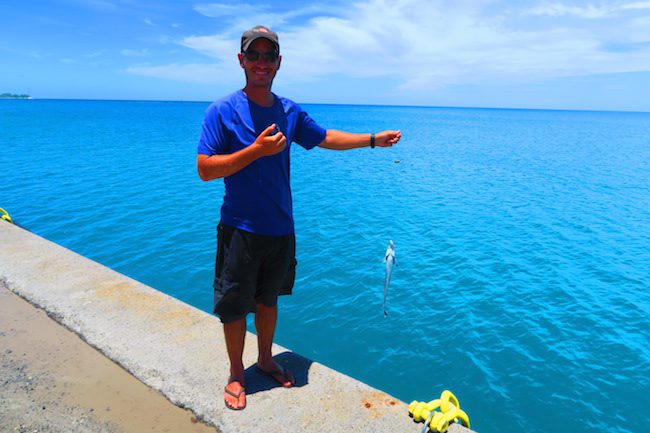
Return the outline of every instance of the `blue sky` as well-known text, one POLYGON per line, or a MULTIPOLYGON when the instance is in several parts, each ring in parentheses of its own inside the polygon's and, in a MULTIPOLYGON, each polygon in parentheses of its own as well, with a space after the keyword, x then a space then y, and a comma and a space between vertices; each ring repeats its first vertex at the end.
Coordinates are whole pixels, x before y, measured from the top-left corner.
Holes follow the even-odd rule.
POLYGON ((0 92, 27 93, 39 98, 182 100, 210 101, 243 86, 243 73, 235 59, 242 31, 257 24, 265 24, 279 32, 283 62, 273 90, 302 103, 375 104, 650 111, 650 1, 508 1, 366 0, 355 2, 332 0, 325 2, 297 1, 226 2, 123 0, 9 0, 1 6, 0 45, 0 92))

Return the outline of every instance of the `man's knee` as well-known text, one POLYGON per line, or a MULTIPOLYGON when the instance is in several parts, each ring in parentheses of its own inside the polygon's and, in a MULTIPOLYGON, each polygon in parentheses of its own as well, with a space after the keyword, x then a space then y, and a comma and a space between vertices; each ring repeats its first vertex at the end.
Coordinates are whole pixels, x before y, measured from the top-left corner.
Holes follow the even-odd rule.
POLYGON ((261 303, 257 303, 256 308, 257 309, 256 313, 259 314, 265 314, 272 313, 276 311, 277 311, 277 301, 275 304, 271 305, 267 305, 263 303, 259 302, 261 303))

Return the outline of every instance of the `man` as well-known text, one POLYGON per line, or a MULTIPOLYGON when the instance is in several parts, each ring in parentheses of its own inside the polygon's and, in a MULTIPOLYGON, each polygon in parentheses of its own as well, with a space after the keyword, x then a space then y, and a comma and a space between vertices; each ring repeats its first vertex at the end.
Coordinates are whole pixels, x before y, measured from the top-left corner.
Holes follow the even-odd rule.
POLYGON ((290 294, 295 274, 295 241, 289 173, 289 147, 293 141, 308 149, 318 147, 341 150, 370 146, 389 147, 401 140, 401 131, 385 131, 374 134, 356 134, 320 128, 296 103, 271 93, 273 80, 281 64, 278 35, 264 26, 257 26, 243 33, 238 61, 245 72, 246 82, 244 89, 213 103, 206 112, 198 147, 197 166, 200 178, 205 181, 224 177, 225 192, 218 229, 218 240, 214 287, 215 292, 214 311, 222 320, 230 366, 230 377, 224 391, 224 402, 229 409, 240 410, 246 406, 243 355, 247 313, 254 312, 258 344, 257 368, 284 387, 294 386, 294 375, 273 360, 271 350, 277 317, 277 300, 279 294, 290 294))

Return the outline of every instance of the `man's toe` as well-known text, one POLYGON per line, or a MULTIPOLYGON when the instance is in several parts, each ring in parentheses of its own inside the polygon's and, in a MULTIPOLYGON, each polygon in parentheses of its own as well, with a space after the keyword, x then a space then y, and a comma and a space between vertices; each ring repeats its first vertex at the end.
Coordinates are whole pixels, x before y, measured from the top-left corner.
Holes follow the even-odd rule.
POLYGON ((239 381, 232 381, 225 387, 224 392, 224 402, 227 407, 234 410, 240 410, 245 408, 246 404, 245 388, 243 386, 239 381))

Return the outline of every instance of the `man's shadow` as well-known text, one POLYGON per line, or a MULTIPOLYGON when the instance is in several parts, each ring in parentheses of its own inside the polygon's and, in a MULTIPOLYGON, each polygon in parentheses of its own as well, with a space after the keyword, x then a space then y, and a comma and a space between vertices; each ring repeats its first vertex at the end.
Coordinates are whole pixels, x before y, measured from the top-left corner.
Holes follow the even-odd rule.
MULTIPOLYGON (((312 361, 297 354, 292 352, 284 352, 272 357, 276 362, 284 368, 289 370, 293 373, 295 381, 294 387, 301 387, 308 384, 308 374, 312 361)), ((281 385, 269 376, 259 371, 255 364, 245 369, 246 394, 250 395, 280 387, 281 385)))

